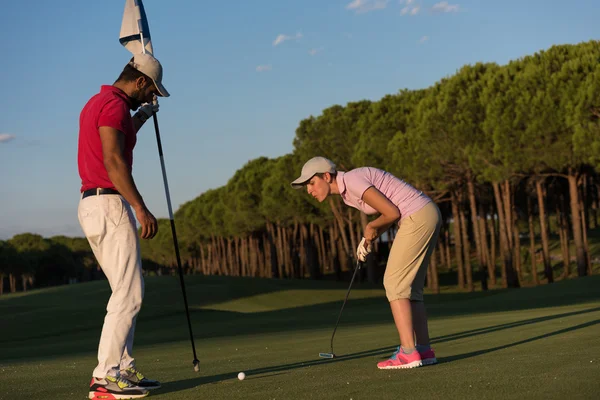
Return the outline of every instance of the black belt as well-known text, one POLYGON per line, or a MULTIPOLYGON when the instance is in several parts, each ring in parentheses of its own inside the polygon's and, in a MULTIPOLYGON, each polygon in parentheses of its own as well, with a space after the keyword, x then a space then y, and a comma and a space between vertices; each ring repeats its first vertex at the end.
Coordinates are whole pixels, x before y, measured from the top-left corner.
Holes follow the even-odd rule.
POLYGON ((97 195, 104 195, 109 194, 114 195, 118 195, 120 194, 117 190, 105 188, 92 188, 94 189, 89 189, 83 192, 82 199, 90 196, 97 195))

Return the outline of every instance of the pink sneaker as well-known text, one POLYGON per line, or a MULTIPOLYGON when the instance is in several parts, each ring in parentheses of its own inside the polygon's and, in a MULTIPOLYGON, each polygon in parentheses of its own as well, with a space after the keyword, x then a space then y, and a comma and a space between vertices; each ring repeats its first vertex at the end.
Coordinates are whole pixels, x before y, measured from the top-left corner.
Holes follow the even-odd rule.
POLYGON ((423 352, 419 352, 420 355, 422 360, 422 364, 423 366, 436 364, 438 362, 433 349, 431 348, 423 352))
POLYGON ((422 366, 422 362, 421 357, 418 351, 414 351, 410 354, 405 354, 399 346, 389 359, 378 363, 377 366, 380 369, 400 369, 413 368, 422 366))

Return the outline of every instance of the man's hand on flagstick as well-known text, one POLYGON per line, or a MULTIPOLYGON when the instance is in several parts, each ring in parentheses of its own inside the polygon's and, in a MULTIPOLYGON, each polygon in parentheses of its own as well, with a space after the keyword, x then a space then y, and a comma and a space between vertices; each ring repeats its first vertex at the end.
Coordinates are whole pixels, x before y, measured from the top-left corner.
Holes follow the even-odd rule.
POLYGON ((146 103, 141 106, 136 114, 138 114, 138 116, 142 122, 144 122, 155 114, 159 110, 159 106, 158 102, 155 102, 151 103, 146 103))

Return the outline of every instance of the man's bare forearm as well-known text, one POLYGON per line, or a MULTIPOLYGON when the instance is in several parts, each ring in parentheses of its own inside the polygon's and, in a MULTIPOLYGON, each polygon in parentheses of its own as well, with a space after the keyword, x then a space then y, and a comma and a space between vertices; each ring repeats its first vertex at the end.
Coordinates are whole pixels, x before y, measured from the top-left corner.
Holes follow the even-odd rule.
POLYGON ((134 129, 135 132, 137 133, 141 128, 147 120, 148 119, 144 119, 140 114, 142 112, 138 111, 132 118, 134 129))
POLYGON ((128 167, 124 159, 114 156, 104 162, 109 178, 117 190, 129 203, 134 209, 141 208, 146 208, 142 198, 142 197, 138 191, 128 167))

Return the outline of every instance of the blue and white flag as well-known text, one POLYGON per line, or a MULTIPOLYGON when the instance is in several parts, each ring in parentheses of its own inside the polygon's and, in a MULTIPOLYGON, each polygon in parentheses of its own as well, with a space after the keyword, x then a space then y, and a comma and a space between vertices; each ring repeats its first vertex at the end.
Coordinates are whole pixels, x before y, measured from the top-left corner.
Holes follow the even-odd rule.
POLYGON ((121 44, 133 54, 146 53, 153 55, 153 50, 149 28, 142 0, 126 0, 119 40, 121 44))

